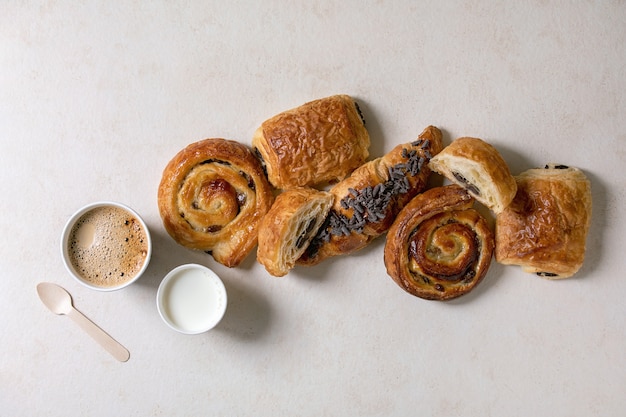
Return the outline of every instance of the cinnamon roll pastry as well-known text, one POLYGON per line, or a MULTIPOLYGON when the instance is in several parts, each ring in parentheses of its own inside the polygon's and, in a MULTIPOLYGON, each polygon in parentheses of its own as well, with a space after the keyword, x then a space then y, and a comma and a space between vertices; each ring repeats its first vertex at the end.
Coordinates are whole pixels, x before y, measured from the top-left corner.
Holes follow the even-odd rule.
POLYGON ((489 208, 496 214, 501 212, 514 198, 517 188, 516 183, 506 163, 495 147, 478 138, 463 137, 454 141, 433 158, 430 164, 432 170, 444 176, 452 182, 465 188, 475 199, 489 208))
POLYGON ((442 132, 434 126, 428 126, 415 141, 397 146, 384 156, 368 162, 357 169, 347 178, 331 188, 329 192, 335 196, 335 200, 326 220, 298 262, 303 265, 314 265, 329 257, 351 253, 363 248, 374 239, 387 231, 403 206, 415 196, 426 188, 430 173, 429 160, 442 149, 442 132))
POLYGON ((580 169, 556 164, 547 164, 544 169, 530 169, 515 177, 517 182, 518 189, 515 199, 503 212, 496 216, 496 261, 503 264, 520 265, 524 272, 533 273, 546 278, 557 279, 571 277, 580 269, 583 263, 586 247, 586 238, 590 225, 592 209, 591 183, 580 169))
POLYGON ((270 183, 278 189, 284 189, 301 186, 319 186, 340 181, 365 162, 369 155, 370 139, 358 106, 352 98, 346 95, 336 95, 306 103, 298 107, 281 113, 263 122, 253 135, 252 144, 256 154, 263 162, 270 183))
POLYGON ((490 265, 494 247, 494 237, 485 219, 473 208, 474 200, 464 189, 457 185, 449 185, 431 189, 417 196, 404 207, 389 230, 384 250, 384 260, 388 275, 403 289, 414 296, 431 300, 449 300, 466 294, 478 285, 484 277, 490 265))
POLYGON ((270 208, 274 198, 272 189, 266 178, 259 162, 248 147, 235 141, 216 138, 204 140, 191 144, 179 152, 164 169, 158 192, 158 204, 161 217, 166 230, 174 240, 185 247, 208 252, 220 263, 229 267, 237 266, 257 244, 258 229, 260 221, 270 208))
POLYGON ((287 274, 295 265, 296 261, 302 254, 324 221, 335 197, 330 193, 309 188, 293 188, 280 193, 271 208, 260 223, 257 259, 271 275, 279 277, 287 274))

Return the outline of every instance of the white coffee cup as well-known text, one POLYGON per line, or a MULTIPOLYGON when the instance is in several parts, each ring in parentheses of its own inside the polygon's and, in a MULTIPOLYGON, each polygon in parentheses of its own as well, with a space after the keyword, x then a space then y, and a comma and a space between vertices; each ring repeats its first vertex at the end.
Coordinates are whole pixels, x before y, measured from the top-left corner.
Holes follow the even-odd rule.
POLYGON ((112 291, 127 287, 140 278, 148 266, 152 251, 152 243, 148 227, 138 213, 127 206, 116 202, 104 201, 89 204, 76 211, 67 222, 63 230, 61 241, 61 252, 66 269, 77 281, 89 288, 101 291, 112 291))
POLYGON ((204 266, 196 264, 186 264, 175 268, 166 275, 160 284, 157 293, 157 309, 164 322, 171 328, 181 333, 188 334, 197 334, 205 332, 215 327, 221 320, 225 313, 227 305, 227 294, 223 282, 212 270, 204 266))

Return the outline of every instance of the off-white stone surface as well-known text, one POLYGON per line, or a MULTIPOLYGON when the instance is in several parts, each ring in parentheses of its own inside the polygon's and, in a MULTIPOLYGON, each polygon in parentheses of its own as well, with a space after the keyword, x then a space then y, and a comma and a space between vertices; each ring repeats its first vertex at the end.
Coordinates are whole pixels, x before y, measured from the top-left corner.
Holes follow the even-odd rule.
POLYGON ((0 415, 10 416, 623 416, 626 409, 626 279, 624 275, 626 118, 626 7, 623 2, 340 1, 32 2, 8 0, 0 5, 0 230, 2 238, 0 257, 0 415), (472 294, 448 303, 428 302, 403 293, 386 274, 383 262, 384 237, 354 256, 333 259, 313 268, 298 268, 280 280, 269 276, 252 255, 237 269, 224 268, 207 255, 182 249, 163 231, 155 195, 164 165, 185 145, 207 137, 223 137, 249 144, 255 128, 269 116, 311 100, 342 92, 360 100, 372 139, 371 156, 380 156, 399 143, 411 141, 430 123, 442 128, 447 143, 460 136, 478 136, 498 147, 515 174, 551 161, 580 167, 592 180, 594 211, 585 264, 576 278, 555 282, 524 274, 517 268, 493 264, 483 283, 472 294), (58 243, 65 220, 79 207, 97 200, 115 200, 131 206, 146 219, 154 239, 153 259, 146 275, 130 288, 111 294, 81 288, 64 270, 58 243), (224 321, 208 334, 190 337, 173 332, 158 317, 155 300, 159 280, 175 266, 192 262, 210 266, 223 278, 230 298, 224 321), (131 351, 128 363, 117 362, 68 319, 51 314, 39 300, 34 286, 42 280, 61 284, 73 294, 75 305, 131 351))

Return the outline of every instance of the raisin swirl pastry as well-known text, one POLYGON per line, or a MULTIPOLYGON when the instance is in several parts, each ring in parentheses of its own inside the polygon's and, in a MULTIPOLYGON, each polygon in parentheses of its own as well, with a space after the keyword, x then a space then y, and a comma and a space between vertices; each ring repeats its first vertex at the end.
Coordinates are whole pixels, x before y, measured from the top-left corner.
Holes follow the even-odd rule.
POLYGON ((229 267, 237 266, 257 244, 259 222, 271 206, 274 198, 273 193, 260 164, 248 147, 235 141, 217 138, 210 138, 191 144, 179 152, 168 164, 164 170, 158 191, 158 204, 161 217, 166 230, 175 241, 188 248, 205 251, 211 254, 217 262, 229 267))
POLYGON ((285 111, 263 122, 255 132, 251 142, 255 153, 264 164, 270 183, 278 189, 284 189, 301 186, 315 187, 337 182, 343 179, 366 161, 369 155, 370 139, 360 111, 354 99, 347 95, 335 95, 306 103, 296 108, 285 111))
POLYGON ((388 275, 403 289, 414 296, 431 300, 449 300, 466 294, 478 285, 484 277, 490 265, 494 249, 494 237, 485 219, 473 208, 474 200, 464 189, 457 185, 449 185, 431 189, 417 196, 405 206, 388 232, 384 252, 384 260, 388 275))
POLYGON ((515 177, 518 187, 518 191, 512 203, 496 217, 496 261, 505 264, 521 266, 523 271, 551 279, 560 279, 570 277, 576 273, 583 264, 586 246, 586 238, 590 225, 592 208, 591 183, 580 169, 559 164, 548 164, 544 168, 530 169, 515 177))
POLYGON ((403 206, 415 196, 426 188, 430 172, 428 161, 442 149, 442 135, 440 130, 433 126, 428 126, 415 141, 397 146, 384 156, 368 162, 357 169, 348 177, 331 188, 329 192, 335 196, 335 200, 324 224, 319 230, 298 263, 302 265, 314 265, 329 257, 351 253, 363 248, 374 239, 387 231, 403 206))

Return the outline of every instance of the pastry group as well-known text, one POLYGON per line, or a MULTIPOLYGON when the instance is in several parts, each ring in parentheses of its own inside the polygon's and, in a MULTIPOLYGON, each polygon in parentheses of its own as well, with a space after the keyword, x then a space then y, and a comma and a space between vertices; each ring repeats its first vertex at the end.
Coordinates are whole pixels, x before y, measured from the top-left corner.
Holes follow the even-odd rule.
POLYGON ((592 207, 590 182, 580 169, 557 164, 512 175, 506 162, 494 146, 479 138, 461 137, 444 147, 441 130, 429 125, 413 140, 397 146, 379 158, 369 159, 370 138, 358 104, 351 96, 335 95, 306 103, 267 119, 254 133, 250 146, 227 139, 207 139, 187 145, 165 167, 158 191, 159 211, 166 230, 175 241, 186 247, 210 253, 217 262, 229 267, 237 267, 258 245, 256 259, 271 276, 286 276, 296 265, 313 266, 333 256, 348 255, 365 247, 376 238, 386 234, 383 260, 388 274, 400 288, 412 295, 429 300, 448 300, 467 294, 483 280, 494 257, 501 264, 521 266, 524 271, 548 278, 567 278, 576 273, 583 263, 592 207), (430 180, 433 173, 441 176, 442 186, 430 180), (496 218, 491 224, 484 216, 490 213, 496 218))

